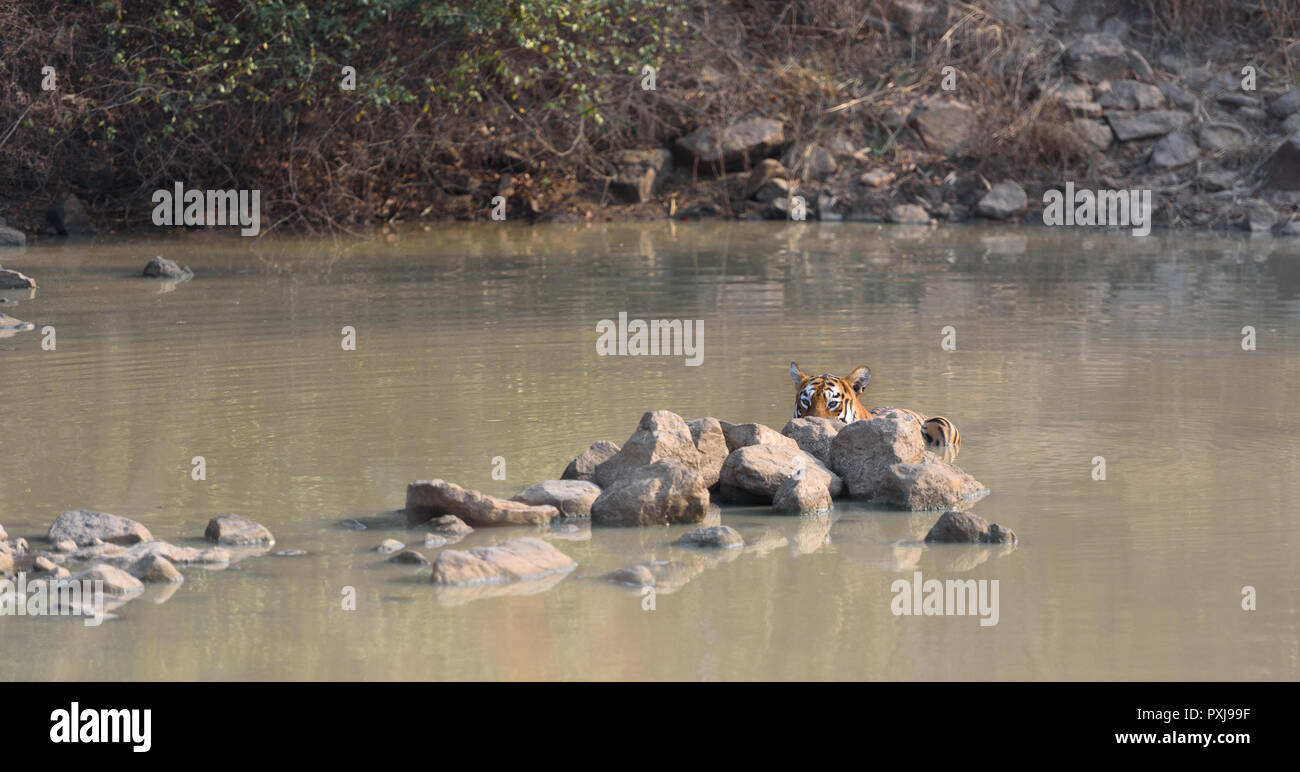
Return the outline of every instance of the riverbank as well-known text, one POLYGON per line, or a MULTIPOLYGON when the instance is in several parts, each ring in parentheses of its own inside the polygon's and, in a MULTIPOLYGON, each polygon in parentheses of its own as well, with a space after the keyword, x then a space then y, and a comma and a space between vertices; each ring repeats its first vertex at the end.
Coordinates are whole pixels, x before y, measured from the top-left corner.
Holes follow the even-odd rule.
POLYGON ((1 244, 68 235, 153 229, 151 193, 181 182, 193 190, 261 190, 260 228, 316 232, 453 220, 547 222, 677 219, 808 219, 911 223, 967 221, 1043 222, 1048 191, 1147 192, 1151 226, 1300 234, 1300 89, 1294 89, 1297 21, 1283 11, 1210 0, 1105 9, 1068 0, 964 3, 887 0, 862 9, 834 4, 807 8, 751 1, 712 7, 646 0, 621 17, 594 12, 582 29, 571 29, 544 11, 529 21, 492 11, 473 31, 436 12, 398 36, 392 2, 388 17, 326 5, 321 15, 355 24, 357 41, 315 45, 313 36, 332 36, 325 21, 298 20, 278 49, 255 43, 277 30, 271 17, 194 19, 174 30, 145 6, 134 18, 93 9, 46 22, 32 3, 18 3, 5 19, 32 31, 0 79, 0 124, 11 127, 0 152, 10 182, 0 194, 1 244), (131 92, 108 82, 118 56, 174 45, 176 38, 197 41, 180 81, 165 80, 160 60, 130 72, 131 92), (62 35, 86 55, 54 62, 55 88, 44 93, 35 50, 62 35), (455 43, 433 55, 412 53, 450 34, 455 43), (494 45, 488 63, 466 56, 494 45))

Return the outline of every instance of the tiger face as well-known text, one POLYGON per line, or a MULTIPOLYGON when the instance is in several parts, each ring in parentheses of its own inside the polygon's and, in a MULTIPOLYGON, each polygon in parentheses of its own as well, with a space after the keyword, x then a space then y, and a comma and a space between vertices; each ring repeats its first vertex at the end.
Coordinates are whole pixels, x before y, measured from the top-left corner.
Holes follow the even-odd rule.
POLYGON ((797 389, 794 411, 794 418, 808 417, 837 418, 847 424, 868 416, 857 397, 867 386, 871 377, 870 369, 866 366, 857 367, 846 379, 830 373, 813 376, 806 375, 795 362, 790 362, 790 374, 797 389))
POLYGON ((906 408, 883 407, 866 410, 859 400, 859 395, 864 392, 871 378, 871 370, 865 366, 857 367, 846 379, 829 373, 812 376, 805 374, 796 363, 790 362, 790 375, 797 388, 793 418, 809 417, 836 418, 846 423, 873 418, 891 412, 902 412, 914 418, 921 424, 922 438, 926 446, 937 452, 945 461, 952 461, 960 450, 961 438, 955 425, 947 418, 940 416, 929 418, 906 408))

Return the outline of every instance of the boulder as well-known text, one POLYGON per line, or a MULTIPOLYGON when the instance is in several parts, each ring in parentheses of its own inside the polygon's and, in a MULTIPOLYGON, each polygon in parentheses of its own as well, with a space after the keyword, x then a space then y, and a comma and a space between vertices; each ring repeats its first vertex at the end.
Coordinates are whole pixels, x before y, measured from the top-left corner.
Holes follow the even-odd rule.
POLYGON ((833 498, 842 491, 842 480, 816 458, 800 449, 792 441, 791 445, 755 445, 738 448, 729 455, 722 468, 720 479, 720 496, 727 501, 749 504, 770 504, 781 485, 787 478, 801 474, 813 485, 825 487, 833 498))
POLYGON ((664 458, 646 466, 642 466, 621 477, 604 490, 592 505, 591 512, 593 523, 613 526, 652 525, 701 522, 708 513, 709 495, 702 474, 672 458, 664 458))
POLYGON ((650 200, 653 196, 664 169, 671 167, 671 153, 663 149, 647 149, 645 150, 624 150, 615 153, 612 159, 615 167, 615 173, 610 184, 611 192, 625 201, 632 203, 642 203, 650 200))
POLYGON ((561 479, 573 479, 594 482, 594 476, 596 467, 616 454, 619 450, 619 445, 605 440, 601 440, 592 444, 587 450, 571 461, 562 474, 561 479))
MULTIPOLYGON (((423 525, 429 530, 430 534, 454 542, 462 538, 475 530, 455 515, 445 515, 431 519, 423 525)), ((428 535, 426 535, 426 546, 434 546, 427 545, 428 535)))
POLYGON ((414 481, 408 485, 405 508, 408 522, 416 524, 440 515, 453 514, 474 527, 537 525, 547 524, 560 514, 556 507, 548 505, 537 506, 490 496, 440 479, 414 481))
POLYGON ((238 514, 229 513, 212 518, 205 529, 205 538, 224 546, 244 546, 269 547, 274 544, 275 540, 271 532, 265 527, 238 514))
POLYGON ((742 447, 757 445, 782 445, 790 447, 798 447, 797 442, 769 427, 758 423, 734 424, 726 422, 719 422, 723 433, 728 454, 742 447))
POLYGON ((0 290, 31 289, 37 287, 36 283, 33 279, 18 271, 9 269, 0 268, 0 290))
POLYGON ((88 237, 95 235, 95 230, 83 205, 75 195, 69 195, 60 199, 45 212, 46 221, 59 235, 88 237))
MULTIPOLYGON (((788 181, 789 177, 787 170, 777 159, 765 158, 756 164, 748 177, 744 193, 744 198, 765 201, 769 201, 775 196, 767 195, 761 198, 758 195, 760 191, 767 189, 769 183, 776 181, 788 181)), ((784 188, 788 194, 788 185, 784 188)))
POLYGON ((1020 212, 1026 208, 1028 200, 1023 188, 1013 181, 1004 181, 995 185, 981 198, 976 207, 976 214, 991 219, 1004 219, 1020 212))
POLYGON ((1074 131, 1088 148, 1096 150, 1104 150, 1109 147, 1114 139, 1114 134, 1108 124, 1102 121, 1085 118, 1078 118, 1073 121, 1074 131))
POLYGON ((0 247, 11 247, 16 248, 26 246, 26 235, 21 231, 7 226, 0 222, 0 247))
POLYGON ((192 276, 192 272, 187 268, 183 268, 173 261, 160 256, 149 259, 141 274, 146 277, 156 277, 170 279, 183 279, 192 276))
POLYGON ((890 411, 869 420, 860 420, 848 425, 837 434, 831 445, 829 467, 843 479, 848 495, 853 498, 869 499, 875 495, 887 470, 894 464, 919 462, 924 455, 925 449, 920 422, 906 412, 890 411))
POLYGON ((107 513, 84 510, 66 511, 58 516, 48 531, 47 538, 53 544, 69 539, 79 546, 91 545, 96 539, 115 544, 129 545, 152 540, 152 535, 146 527, 136 521, 107 513))
POLYGON ((1300 89, 1290 89, 1271 101, 1268 105, 1268 112, 1279 120, 1284 119, 1300 111, 1300 89))
POLYGON ((1275 150, 1265 166, 1270 171, 1265 181, 1268 186, 1276 189, 1289 190, 1300 190, 1300 130, 1292 135, 1275 150))
POLYGON ((959 100, 940 96, 927 100, 917 107, 910 116, 909 122, 928 150, 944 155, 953 155, 967 148, 971 142, 978 126, 978 120, 974 110, 959 100))
POLYGON ((932 221, 924 207, 916 204, 899 204, 890 209, 887 217, 888 221, 895 224, 914 225, 929 225, 932 221))
POLYGON ((1277 222, 1277 214, 1271 205, 1261 199, 1249 199, 1242 204, 1244 214, 1243 216, 1242 225, 1245 230, 1258 233, 1269 232, 1277 222))
POLYGON ((176 584, 184 581, 184 576, 170 561, 158 554, 149 554, 132 564, 126 569, 129 574, 146 583, 163 583, 176 584))
POLYGON ((896 463, 887 468, 872 499, 876 503, 899 507, 915 511, 952 508, 970 502, 987 490, 984 485, 959 468, 931 455, 925 455, 918 463, 896 463))
POLYGON ((1166 98, 1161 89, 1157 86, 1132 80, 1123 80, 1112 84, 1111 88, 1100 96, 1097 101, 1100 106, 1105 109, 1136 110, 1151 110, 1166 106, 1166 98))
POLYGON ((576 565, 575 561, 542 539, 527 537, 512 540, 498 546, 478 547, 468 550, 443 550, 433 563, 432 583, 440 585, 466 585, 502 583, 535 579, 552 574, 571 571, 576 565))
POLYGON ((1108 33, 1096 33, 1086 35, 1070 44, 1064 54, 1065 70, 1083 82, 1100 83, 1104 81, 1117 81, 1125 77, 1130 71, 1130 62, 1129 49, 1115 35, 1108 33))
POLYGON ((787 164, 797 178, 803 180, 819 180, 834 174, 838 167, 834 154, 824 146, 818 143, 808 143, 792 149, 787 160, 787 164))
POLYGON ((704 127, 676 140, 677 151, 699 167, 701 171, 721 170, 735 171, 745 168, 761 158, 775 154, 785 142, 783 123, 777 120, 756 117, 738 121, 725 126, 717 125, 704 127))
POLYGON ((701 454, 697 450, 690 431, 683 419, 676 414, 665 410, 646 412, 642 417, 636 430, 616 454, 596 467, 594 482, 603 489, 640 468, 666 458, 675 459, 688 469, 697 470, 701 467, 701 454))
POLYGON ((792 476, 783 481, 774 494, 772 508, 776 512, 790 514, 814 514, 828 511, 832 506, 832 499, 829 489, 804 476, 792 476))
POLYGON ((695 548, 726 549, 738 549, 744 546, 744 541, 739 532, 729 526, 721 525, 717 525, 695 529, 683 535, 675 542, 676 546, 695 548))
POLYGON ((579 480, 550 480, 535 484, 519 492, 510 500, 534 506, 552 506, 559 510, 560 514, 567 517, 589 517, 591 505, 602 491, 595 483, 579 480))
POLYGON ((81 583, 103 581, 102 589, 105 595, 120 597, 137 594, 143 590, 143 585, 140 580, 123 570, 110 565, 101 563, 70 577, 69 581, 81 583))
POLYGON ((1183 132, 1172 132, 1158 141, 1152 149, 1151 161, 1154 166, 1161 168, 1175 168, 1187 165, 1200 158, 1200 150, 1195 142, 1183 132))
POLYGON ((696 448, 700 455, 698 471, 704 479, 706 487, 712 488, 718 481, 722 465, 730 450, 721 422, 717 418, 707 417, 686 422, 696 448))
POLYGON ((924 541, 931 543, 1016 543, 1017 539, 1013 531, 996 524, 989 524, 984 518, 967 511, 951 510, 943 513, 927 534, 924 541))
POLYGON ((824 465, 828 465, 830 448, 833 439, 846 425, 843 421, 833 418, 804 417, 791 419, 782 430, 781 434, 795 441, 799 448, 820 461, 824 465))
POLYGON ((1191 116, 1186 112, 1171 110, 1151 110, 1149 111, 1115 111, 1107 114, 1106 118, 1118 140, 1124 142, 1150 138, 1160 137, 1182 128, 1190 122, 1191 116))

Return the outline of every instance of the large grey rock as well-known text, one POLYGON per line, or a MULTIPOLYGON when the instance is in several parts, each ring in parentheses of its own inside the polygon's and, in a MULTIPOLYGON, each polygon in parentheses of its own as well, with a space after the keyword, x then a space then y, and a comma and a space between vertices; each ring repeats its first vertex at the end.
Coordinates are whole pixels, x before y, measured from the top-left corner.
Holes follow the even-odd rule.
POLYGON ((21 231, 4 225, 0 222, 0 247, 24 247, 26 244, 26 235, 21 231))
POLYGON ((686 422, 696 448, 700 455, 698 469, 707 487, 712 488, 718 481, 722 464, 730 451, 721 423, 717 418, 707 417, 686 422))
POLYGON ((571 571, 576 565, 575 561, 544 540, 530 537, 511 540, 498 546, 478 547, 468 550, 443 550, 434 561, 431 580, 435 585, 463 585, 490 584, 532 580, 553 574, 571 571))
POLYGON ((1258 199, 1249 199, 1242 204, 1244 214, 1242 223, 1244 228, 1249 231, 1258 233, 1269 232, 1277 222, 1277 215, 1275 210, 1265 201, 1258 199))
POLYGON ((594 443, 586 450, 567 465, 560 479, 573 479, 594 482, 595 471, 596 467, 616 454, 619 450, 619 445, 606 440, 601 440, 594 443))
POLYGON ((1125 77, 1130 70, 1130 61, 1129 50, 1115 35, 1107 33, 1096 33, 1086 35, 1070 44, 1065 51, 1064 60, 1066 70, 1082 81, 1093 83, 1099 83, 1105 81, 1117 81, 1125 77))
POLYGON ((891 411, 875 418, 857 421, 843 428, 832 441, 829 467, 840 476, 850 497, 868 499, 875 495, 887 470, 896 463, 914 463, 921 460, 925 451, 920 422, 906 413, 891 411))
POLYGON ((34 288, 37 286, 34 280, 18 271, 10 269, 6 269, 0 268, 0 290, 27 289, 34 288))
POLYGON ((681 536, 675 543, 679 546, 695 548, 726 549, 738 549, 744 546, 744 541, 740 533, 729 526, 717 525, 695 529, 681 536))
POLYGON ((887 468, 872 499, 876 503, 900 507, 914 511, 951 508, 967 504, 986 491, 985 486, 959 468, 930 455, 925 455, 918 463, 896 463, 887 468))
POLYGON ((652 198, 665 169, 671 166, 671 154, 665 149, 650 149, 646 150, 625 150, 614 153, 612 160, 615 166, 615 173, 610 185, 611 192, 630 203, 640 203, 648 201, 652 198))
POLYGON ((1300 130, 1292 135, 1276 149, 1265 165, 1269 172, 1265 182, 1269 187, 1285 190, 1300 190, 1300 130))
POLYGON ((944 97, 935 97, 924 102, 914 110, 908 121, 930 151, 945 155, 952 155, 968 148, 978 127, 978 119, 974 110, 960 100, 944 97))
POLYGON ((603 489, 640 468, 667 458, 675 459, 691 470, 699 470, 701 466, 701 455, 696 447, 690 431, 683 419, 676 414, 665 410, 646 412, 641 419, 636 430, 616 454, 596 467, 594 482, 603 489))
POLYGON ((728 454, 742 447, 757 445, 783 445, 791 447, 797 447, 797 442, 768 426, 756 423, 738 424, 733 424, 726 422, 720 422, 728 454))
POLYGON ((782 430, 781 434, 794 440, 800 448, 819 460, 825 465, 829 465, 829 456, 831 444, 834 438, 846 425, 843 421, 833 418, 804 417, 791 419, 782 430))
POLYGON ((192 277, 192 272, 187 268, 183 268, 174 261, 160 256, 156 256, 149 260, 142 272, 142 276, 172 279, 182 279, 192 277))
POLYGON ((229 513, 211 518, 204 533, 205 538, 224 546, 255 547, 270 547, 276 542, 270 530, 249 519, 235 513, 229 513))
POLYGON ((976 213, 981 216, 992 219, 1004 219, 1024 210, 1028 202, 1025 192, 1022 187, 1013 181, 1004 181, 995 185, 981 198, 976 207, 976 213))
POLYGON ((780 121, 764 118, 749 118, 723 126, 716 125, 704 127, 679 139, 676 144, 677 150, 697 164, 701 171, 722 169, 734 171, 749 165, 761 158, 772 155, 785 143, 784 128, 780 121))
POLYGON ((754 445, 738 448, 729 455, 722 468, 720 479, 720 495, 724 501, 751 504, 771 504, 783 481, 800 473, 813 485, 824 487, 832 497, 840 493, 843 486, 841 479, 816 458, 797 447, 792 441, 791 445, 754 445))
POLYGON ((524 489, 510 499, 534 506, 552 506, 559 510, 560 514, 569 517, 589 517, 591 505, 600 494, 602 490, 593 483, 580 480, 551 480, 541 482, 524 489))
POLYGON ((1100 96, 1097 101, 1104 109, 1137 110, 1147 110, 1156 109, 1166 106, 1166 98, 1161 89, 1157 86, 1132 80, 1124 80, 1112 84, 1111 88, 1100 96))
POLYGON ((1268 104, 1268 112, 1276 118, 1280 119, 1284 119, 1297 112, 1300 111, 1300 89, 1291 89, 1279 96, 1268 104))
POLYGON ((439 479, 412 482, 408 485, 405 510, 409 524, 420 523, 440 515, 452 514, 474 527, 539 525, 548 523, 559 515, 559 509, 549 505, 534 505, 498 498, 439 479))
POLYGON ((664 458, 646 466, 638 467, 602 490, 601 494, 591 506, 592 523, 615 526, 650 525, 702 522, 708 513, 709 495, 702 474, 673 458, 664 458))
POLYGON ((84 510, 66 511, 58 516, 48 531, 47 538, 52 544, 69 539, 79 546, 91 545, 96 539, 115 544, 129 545, 152 540, 152 535, 146 527, 131 519, 107 513, 84 510))
POLYGON ((828 511, 832 506, 832 499, 829 489, 806 476, 792 476, 783 481, 774 494, 772 508, 776 512, 788 514, 813 514, 828 511))
POLYGON ((1175 168, 1187 165, 1200 158, 1200 150, 1195 142, 1183 132, 1172 132, 1158 141, 1152 151, 1151 161, 1154 166, 1161 168, 1175 168))
POLYGON ((943 513, 927 534, 924 541, 934 543, 1016 543, 1017 539, 1014 532, 997 524, 989 524, 984 518, 967 511, 951 510, 943 513))
POLYGON ((1151 110, 1149 111, 1115 111, 1107 114, 1106 118, 1118 140, 1124 142, 1142 139, 1160 137, 1185 127, 1190 121, 1190 114, 1181 111, 1167 110, 1151 110))

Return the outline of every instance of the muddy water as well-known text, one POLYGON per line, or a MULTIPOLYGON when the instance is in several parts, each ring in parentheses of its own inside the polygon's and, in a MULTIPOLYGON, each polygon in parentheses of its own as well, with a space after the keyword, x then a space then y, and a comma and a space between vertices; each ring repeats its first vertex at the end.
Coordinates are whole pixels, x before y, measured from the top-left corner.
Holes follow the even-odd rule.
MULTIPOLYGON (((657 224, 631 226, 457 227, 349 243, 195 238, 29 249, 2 262, 38 278, 36 295, 8 292, 2 310, 37 327, 0 340, 4 462, 0 477, 0 524, 37 545, 58 512, 89 507, 140 519, 160 538, 196 545, 210 516, 239 511, 274 530, 278 550, 306 550, 306 555, 251 557, 224 571, 190 570, 181 588, 132 601, 98 629, 67 618, 0 617, 0 679, 1294 679, 1300 671, 1300 619, 1296 578, 1300 351, 1300 248, 1282 240, 1158 234, 1144 239, 1095 231, 878 228, 870 225, 657 224), (595 577, 633 562, 679 556, 667 546, 683 528, 544 533, 580 564, 572 574, 499 597, 434 591, 425 569, 388 565, 373 549, 383 538, 419 538, 397 516, 408 480, 439 476, 503 496, 558 472, 594 439, 624 440, 647 408, 783 426, 792 405, 789 360, 812 372, 872 366, 868 405, 900 404, 953 419, 965 439, 959 463, 994 491, 974 511, 1020 533, 1014 550, 921 545, 933 517, 838 505, 830 519, 777 517, 755 508, 723 513, 753 547, 743 554, 697 559, 682 582, 647 599, 595 577), (703 363, 689 368, 680 357, 597 356, 596 324, 623 311, 632 318, 704 320, 703 363), (891 582, 923 578, 999 580, 998 624, 981 627, 978 616, 895 616, 891 582), (129 276, 157 253, 193 267, 198 278, 173 286, 129 276), (1256 328, 1257 350, 1242 351, 1243 326, 1256 328), (1257 611, 1241 610, 1242 587, 1257 592, 1257 611), (342 350, 342 327, 356 328, 356 351, 342 350), (43 326, 56 328, 56 350, 41 349, 43 326), (205 458, 206 480, 191 479, 193 457, 205 458), (1093 480, 1095 456, 1106 458, 1106 480, 1093 480), (339 526, 348 517, 370 525, 363 533, 339 526), (946 325, 955 333, 956 351, 941 347, 946 325), (345 588, 355 590, 356 610, 343 610, 345 588)), ((480 530, 456 547, 493 543, 532 531, 480 530)))

